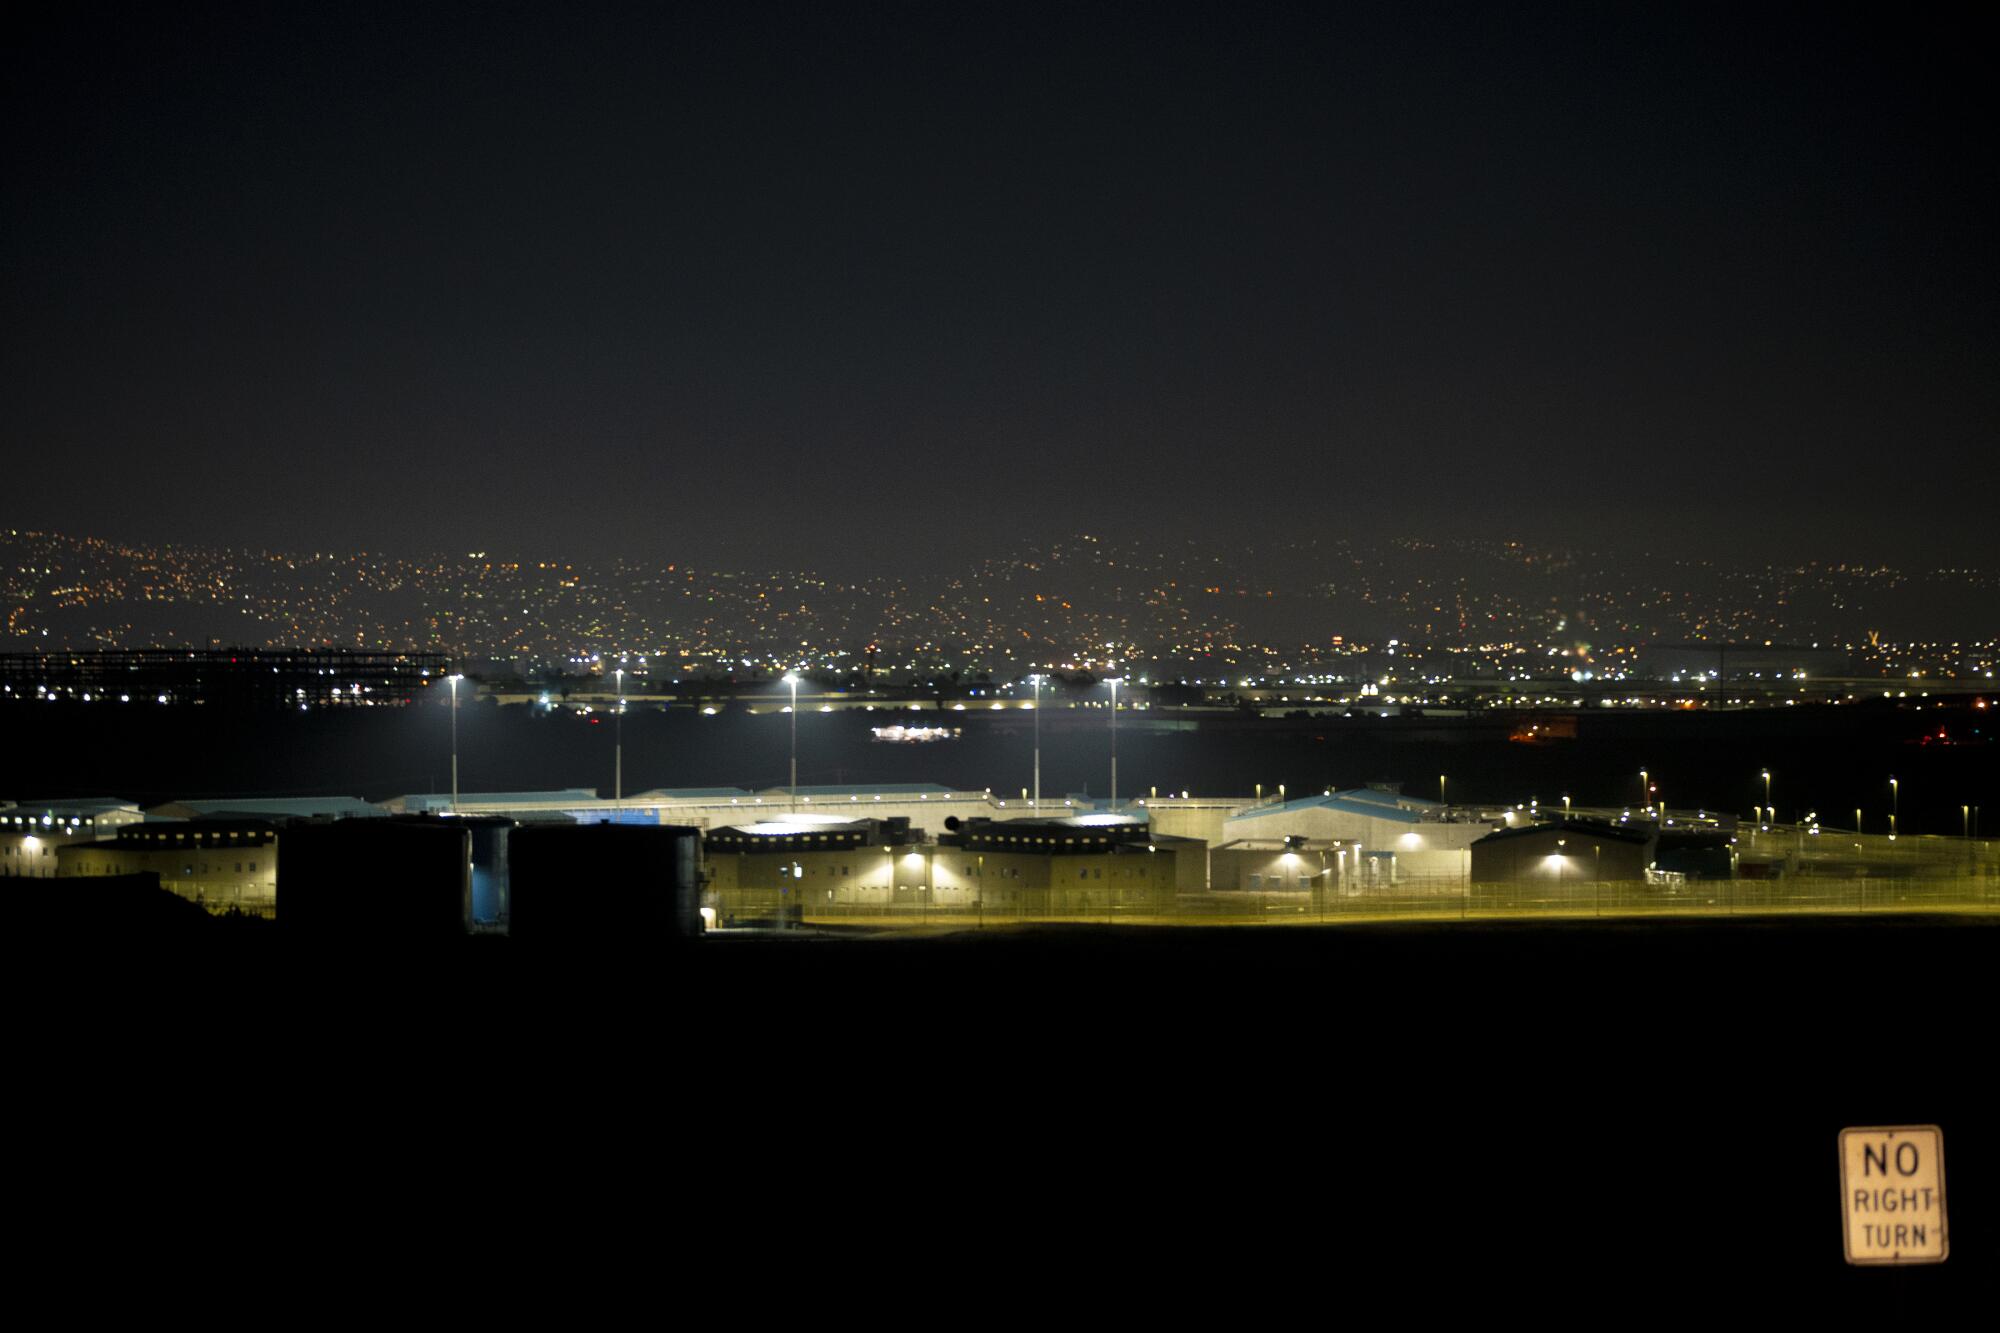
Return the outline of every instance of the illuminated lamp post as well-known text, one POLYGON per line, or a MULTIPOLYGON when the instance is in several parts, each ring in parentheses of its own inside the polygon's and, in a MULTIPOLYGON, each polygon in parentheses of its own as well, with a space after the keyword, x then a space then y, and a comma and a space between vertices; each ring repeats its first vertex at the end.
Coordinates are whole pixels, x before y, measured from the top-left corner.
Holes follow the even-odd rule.
POLYGON ((796 751, 797 723, 797 694, 799 678, 796 672, 788 672, 783 679, 790 688, 791 697, 790 724, 790 796, 792 812, 796 815, 798 807, 798 793, 796 751))
POLYGON ((1033 810, 1038 815, 1041 798, 1040 790, 1039 693, 1042 677, 1038 672, 1030 676, 1034 687, 1033 724, 1033 810))
POLYGON ((622 667, 614 670, 617 707, 614 728, 615 741, 614 756, 614 802, 622 805, 622 718, 624 710, 624 700, 622 692, 622 667))
POLYGON ((1891 777, 1889 783, 1892 793, 1892 810, 1890 816, 1890 836, 1893 840, 1897 834, 1897 821, 1899 810, 1899 784, 1897 778, 1891 777))
POLYGON ((458 709, 457 684, 463 677, 459 674, 452 674, 447 678, 450 686, 451 742, 451 810, 455 815, 459 804, 459 780, 456 719, 458 709))
POLYGON ((1117 694, 1120 678, 1113 677, 1109 681, 1111 696, 1110 763, 1110 807, 1114 812, 1117 807, 1117 694))
POLYGON ((1767 768, 1761 775, 1764 783, 1765 809, 1769 812, 1767 816, 1771 821, 1775 822, 1775 812, 1771 805, 1771 789, 1772 775, 1767 768))

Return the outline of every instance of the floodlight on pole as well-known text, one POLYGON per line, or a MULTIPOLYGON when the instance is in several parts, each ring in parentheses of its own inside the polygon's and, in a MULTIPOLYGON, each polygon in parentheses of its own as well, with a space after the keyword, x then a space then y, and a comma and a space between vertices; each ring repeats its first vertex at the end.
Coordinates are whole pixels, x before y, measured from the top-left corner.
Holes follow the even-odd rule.
POLYGON ((790 786, 791 808, 796 814, 798 806, 798 791, 796 750, 797 728, 797 695, 799 678, 796 672, 788 672, 783 679, 790 688, 791 697, 790 740, 791 749, 790 766, 790 786))
POLYGON ((624 710, 624 699, 622 691, 622 667, 614 670, 616 702, 616 713, 614 725, 615 744, 614 749, 614 802, 622 803, 622 718, 624 710))
POLYGON ((1115 811, 1117 807, 1117 690, 1121 682, 1119 678, 1114 677, 1109 680, 1111 696, 1110 765, 1111 772, 1110 783, 1110 808, 1115 811))
POLYGON ((1033 714, 1033 810, 1039 812, 1041 798, 1040 767, 1039 714, 1039 694, 1042 677, 1039 672, 1030 676, 1034 691, 1033 714))
POLYGON ((463 675, 455 673, 447 677, 450 689, 451 737, 451 809, 453 813, 457 812, 459 801, 459 779, 456 718, 458 709, 457 686, 463 675))

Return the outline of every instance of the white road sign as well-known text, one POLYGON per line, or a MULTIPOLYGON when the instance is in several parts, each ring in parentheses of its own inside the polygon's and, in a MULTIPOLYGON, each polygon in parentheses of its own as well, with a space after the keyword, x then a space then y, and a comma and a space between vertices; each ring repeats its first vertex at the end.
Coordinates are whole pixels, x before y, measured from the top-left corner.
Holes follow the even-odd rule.
POLYGON ((1942 1137, 1937 1126, 1844 1128, 1839 1135, 1846 1260, 1855 1265, 1898 1265, 1943 1262, 1948 1252, 1942 1137))

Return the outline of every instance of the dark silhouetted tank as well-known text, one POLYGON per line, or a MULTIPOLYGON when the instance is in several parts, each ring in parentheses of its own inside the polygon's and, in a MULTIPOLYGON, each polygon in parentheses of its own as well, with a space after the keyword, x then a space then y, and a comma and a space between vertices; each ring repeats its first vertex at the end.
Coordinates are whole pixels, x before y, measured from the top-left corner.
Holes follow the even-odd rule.
POLYGON ((389 943, 465 936, 471 916, 473 830, 456 820, 428 819, 362 819, 291 826, 280 832, 276 919, 287 934, 303 937, 389 943))
POLYGON ((508 929, 511 937, 538 943, 640 946, 692 939, 699 934, 700 831, 686 827, 601 824, 525 825, 514 830, 509 839, 510 859, 508 929))

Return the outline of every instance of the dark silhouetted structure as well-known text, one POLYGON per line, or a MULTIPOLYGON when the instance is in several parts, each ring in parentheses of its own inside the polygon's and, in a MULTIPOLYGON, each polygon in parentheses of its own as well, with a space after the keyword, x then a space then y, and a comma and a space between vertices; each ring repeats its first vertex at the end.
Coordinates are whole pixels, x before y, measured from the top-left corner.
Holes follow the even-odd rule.
POLYGON ((277 920, 287 934, 326 942, 389 943, 445 939, 466 935, 472 911, 472 829, 453 821, 432 819, 372 819, 297 825, 283 830, 277 889, 277 920))
POLYGON ((698 936, 701 863, 701 831, 684 826, 604 825, 522 825, 510 833, 508 935, 538 944, 589 946, 632 945, 643 948, 698 936))

